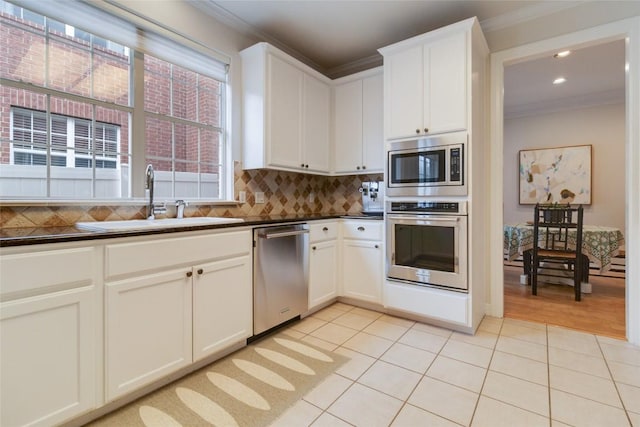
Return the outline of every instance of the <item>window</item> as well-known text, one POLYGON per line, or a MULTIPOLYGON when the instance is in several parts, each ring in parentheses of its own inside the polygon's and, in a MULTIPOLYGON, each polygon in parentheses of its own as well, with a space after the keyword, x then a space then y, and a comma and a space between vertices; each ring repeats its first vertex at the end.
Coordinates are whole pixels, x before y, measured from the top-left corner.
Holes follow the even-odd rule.
POLYGON ((46 113, 18 108, 13 108, 11 112, 11 126, 13 143, 11 157, 13 165, 47 165, 47 157, 50 156, 51 166, 66 167, 92 167, 94 160, 97 168, 117 168, 117 158, 119 134, 119 126, 105 123, 96 123, 96 135, 93 134, 91 121, 56 115, 51 115, 50 126, 51 131, 50 146, 47 138, 46 113))
POLYGON ((147 164, 151 163, 156 171, 155 193, 159 199, 225 199, 231 168, 225 160, 228 156, 224 127, 225 119, 226 65, 189 47, 180 45, 166 37, 132 24, 83 2, 31 2, 37 10, 31 11, 0 0, 0 111, 2 119, 0 138, 0 197, 12 199, 118 199, 144 196, 144 188, 131 188, 132 174, 143 175, 147 164), (144 86, 144 96, 135 100, 133 87, 144 86), (101 34, 90 33, 85 28, 100 28, 101 34), (133 140, 132 134, 144 135, 133 140), (134 150, 133 144, 144 146, 134 150))

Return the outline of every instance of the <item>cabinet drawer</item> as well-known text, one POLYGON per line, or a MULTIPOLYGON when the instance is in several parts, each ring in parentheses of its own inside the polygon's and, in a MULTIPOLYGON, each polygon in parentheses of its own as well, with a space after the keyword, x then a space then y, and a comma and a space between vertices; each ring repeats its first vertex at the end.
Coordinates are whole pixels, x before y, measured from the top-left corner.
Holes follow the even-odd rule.
POLYGON ((310 242, 317 242, 327 240, 332 240, 337 238, 338 234, 338 222, 331 222, 329 223, 318 223, 316 224, 312 223, 309 225, 310 233, 310 242))
POLYGON ((0 294, 3 300, 19 298, 42 293, 85 286, 93 283, 94 275, 94 248, 79 248, 75 249, 65 249, 1 256, 0 261, 0 294))
POLYGON ((383 232, 383 221, 373 220, 355 221, 350 220, 342 222, 343 232, 343 238, 348 239, 377 240, 382 240, 383 232))
POLYGON ((105 247, 105 276, 110 279, 129 274, 142 274, 166 269, 183 265, 192 265, 207 261, 232 257, 251 253, 252 241, 250 231, 231 232, 191 237, 179 237, 140 242, 124 243, 109 245, 105 247))

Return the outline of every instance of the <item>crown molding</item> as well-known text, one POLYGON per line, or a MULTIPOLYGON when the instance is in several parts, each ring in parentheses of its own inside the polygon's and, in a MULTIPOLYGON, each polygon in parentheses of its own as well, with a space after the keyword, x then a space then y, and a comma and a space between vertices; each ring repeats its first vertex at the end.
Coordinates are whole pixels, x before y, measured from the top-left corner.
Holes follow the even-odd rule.
POLYGON ((342 77, 362 71, 378 67, 383 65, 383 57, 377 53, 370 56, 353 61, 328 69, 326 74, 329 78, 334 79, 342 77))
POLYGON ((546 101, 513 106, 504 108, 504 116, 505 120, 545 114, 549 114, 563 111, 576 110, 608 105, 625 104, 625 88, 611 90, 598 92, 546 101))
POLYGON ((545 1, 490 18, 480 21, 480 26, 484 32, 490 32, 503 29, 517 25, 539 18, 551 15, 564 10, 573 8, 584 2, 576 1, 545 1))
POLYGON ((215 0, 188 0, 190 4, 194 7, 219 21, 223 24, 233 29, 246 36, 255 38, 259 41, 264 41, 276 47, 321 73, 327 76, 327 69, 323 67, 300 52, 283 43, 279 40, 261 31, 232 13, 215 3, 215 0))
MULTIPOLYGON (((273 37, 261 31, 219 5, 213 0, 188 0, 191 5, 222 23, 244 35, 261 41, 265 41, 292 56, 321 73, 330 78, 335 78, 382 65, 382 57, 377 53, 365 58, 360 58, 329 69, 323 67, 305 55, 273 37)), ((506 28, 549 15, 578 6, 582 1, 545 1, 540 3, 532 5, 507 13, 480 21, 480 26, 485 33, 506 28)))

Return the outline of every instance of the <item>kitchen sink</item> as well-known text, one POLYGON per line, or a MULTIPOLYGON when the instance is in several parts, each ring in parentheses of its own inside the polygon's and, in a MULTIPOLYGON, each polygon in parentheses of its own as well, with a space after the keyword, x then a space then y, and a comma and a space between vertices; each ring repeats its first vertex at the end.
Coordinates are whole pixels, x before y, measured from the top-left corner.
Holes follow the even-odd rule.
POLYGON ((77 228, 82 229, 96 231, 125 231, 142 230, 196 226, 225 224, 230 223, 243 222, 243 219, 235 218, 211 217, 190 217, 188 218, 171 218, 148 220, 150 219, 138 220, 106 221, 84 222, 79 222, 75 224, 77 228))

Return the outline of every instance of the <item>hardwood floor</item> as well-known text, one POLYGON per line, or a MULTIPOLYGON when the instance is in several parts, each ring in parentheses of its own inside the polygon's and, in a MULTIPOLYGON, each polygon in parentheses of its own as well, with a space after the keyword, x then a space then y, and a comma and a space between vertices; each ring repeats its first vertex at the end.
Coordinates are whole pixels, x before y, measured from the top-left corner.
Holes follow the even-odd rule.
POLYGON ((583 294, 580 302, 575 301, 573 288, 569 286, 542 283, 538 283, 538 296, 532 296, 530 286, 520 284, 519 278, 523 268, 504 266, 504 316, 511 318, 551 324, 584 331, 600 335, 622 339, 626 339, 625 330, 625 280, 621 278, 616 278, 597 276, 591 276, 590 280, 593 290, 592 294, 583 294))

